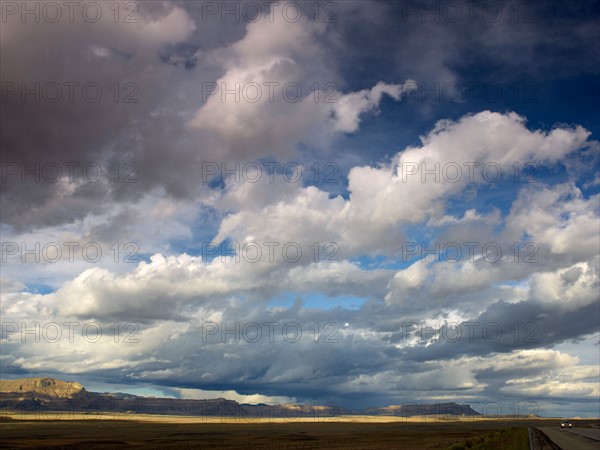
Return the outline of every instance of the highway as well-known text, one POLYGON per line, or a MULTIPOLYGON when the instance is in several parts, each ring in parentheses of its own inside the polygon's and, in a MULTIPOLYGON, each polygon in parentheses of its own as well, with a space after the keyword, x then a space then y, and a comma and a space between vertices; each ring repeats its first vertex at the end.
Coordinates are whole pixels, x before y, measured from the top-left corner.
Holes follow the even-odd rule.
POLYGON ((569 430, 572 433, 580 434, 580 435, 588 437, 597 441, 600 441, 600 429, 594 428, 576 428, 569 430))
POLYGON ((551 441, 563 450, 599 450, 600 430, 596 429, 561 429, 558 427, 542 427, 538 429, 543 432, 551 441))

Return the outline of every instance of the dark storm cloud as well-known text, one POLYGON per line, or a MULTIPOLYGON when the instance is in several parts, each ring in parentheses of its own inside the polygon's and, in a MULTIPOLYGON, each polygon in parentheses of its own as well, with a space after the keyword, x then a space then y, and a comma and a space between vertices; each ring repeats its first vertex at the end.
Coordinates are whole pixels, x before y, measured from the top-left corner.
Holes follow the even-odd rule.
POLYGON ((505 353, 520 349, 551 348, 558 344, 592 334, 598 331, 597 302, 572 311, 563 311, 560 305, 528 301, 514 304, 499 301, 490 306, 484 313, 470 320, 448 326, 441 324, 437 327, 429 326, 406 326, 406 331, 395 336, 397 340, 404 340, 415 332, 419 340, 423 343, 433 338, 434 342, 427 346, 420 346, 408 348, 403 351, 403 357, 411 360, 422 361, 447 360, 466 355, 479 356, 494 352, 505 353))

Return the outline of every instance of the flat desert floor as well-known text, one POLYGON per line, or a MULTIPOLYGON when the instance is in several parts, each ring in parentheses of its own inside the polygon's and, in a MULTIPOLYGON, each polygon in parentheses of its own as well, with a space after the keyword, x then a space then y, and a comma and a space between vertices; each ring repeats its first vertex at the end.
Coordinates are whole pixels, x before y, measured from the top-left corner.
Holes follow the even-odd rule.
MULTIPOLYGON (((137 415, 116 418, 108 414, 91 418, 81 414, 45 414, 43 420, 33 414, 13 413, 2 413, 0 424, 0 448, 105 449, 132 448, 198 449, 295 450, 326 449, 458 449, 465 448, 528 449, 527 427, 559 427, 560 419, 521 419, 493 418, 477 419, 407 418, 372 416, 343 416, 325 419, 305 418, 301 420, 279 419, 241 419, 237 418, 137 415)), ((598 427, 598 420, 573 421, 575 426, 598 427)))

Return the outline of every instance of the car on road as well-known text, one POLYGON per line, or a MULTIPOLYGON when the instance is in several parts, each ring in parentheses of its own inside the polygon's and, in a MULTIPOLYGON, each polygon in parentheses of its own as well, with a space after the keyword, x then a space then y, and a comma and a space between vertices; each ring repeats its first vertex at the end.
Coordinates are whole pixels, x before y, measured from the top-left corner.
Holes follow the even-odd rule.
POLYGON ((568 428, 572 428, 572 425, 570 421, 562 421, 561 424, 561 429, 568 428))

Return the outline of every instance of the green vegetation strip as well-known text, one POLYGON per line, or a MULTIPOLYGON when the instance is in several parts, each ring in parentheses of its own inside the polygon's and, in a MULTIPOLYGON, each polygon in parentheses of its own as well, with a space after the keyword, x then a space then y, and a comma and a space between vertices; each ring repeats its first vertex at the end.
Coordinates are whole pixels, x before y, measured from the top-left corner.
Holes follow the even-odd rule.
POLYGON ((452 450, 529 450, 529 443, 528 428, 512 428, 488 433, 478 436, 469 438, 461 442, 455 443, 447 449, 452 450))

